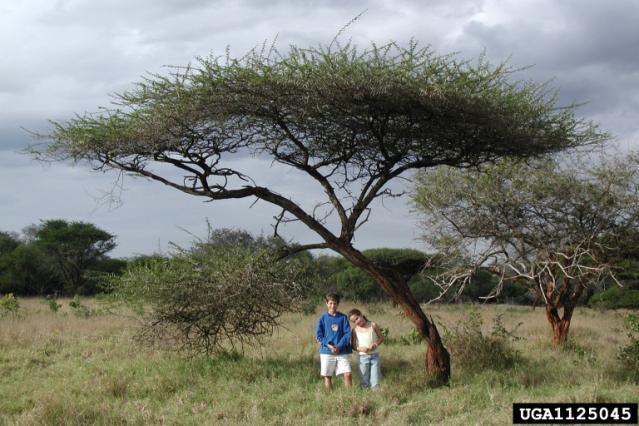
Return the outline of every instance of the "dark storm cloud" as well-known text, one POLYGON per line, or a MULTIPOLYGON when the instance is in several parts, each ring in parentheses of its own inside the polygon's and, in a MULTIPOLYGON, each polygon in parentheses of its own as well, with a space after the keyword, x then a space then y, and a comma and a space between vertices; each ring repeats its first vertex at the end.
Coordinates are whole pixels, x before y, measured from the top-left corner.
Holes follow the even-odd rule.
POLYGON ((555 7, 552 22, 529 15, 514 15, 505 22, 492 25, 472 20, 464 27, 464 37, 460 40, 460 44, 477 44, 505 57, 511 55, 532 60, 535 64, 558 72, 603 63, 614 69, 627 71, 635 69, 639 62, 639 55, 633 54, 639 44, 639 32, 636 28, 639 17, 639 3, 633 1, 605 2, 584 2, 564 1, 551 3, 555 7))
POLYGON ((578 109, 579 113, 600 120, 604 126, 614 123, 616 128, 608 130, 621 137, 628 137, 636 128, 634 123, 617 119, 620 114, 629 109, 639 110, 634 88, 639 87, 639 75, 636 71, 639 66, 639 55, 634 54, 639 43, 639 32, 635 29, 639 18, 639 3, 632 1, 619 1, 607 2, 570 0, 559 2, 536 2, 540 12, 536 14, 525 8, 509 14, 497 23, 487 23, 474 19, 465 24, 456 45, 476 52, 484 48, 489 56, 499 62, 510 57, 510 62, 517 66, 532 66, 517 75, 521 78, 539 81, 550 81, 550 86, 559 88, 561 104, 586 103, 578 109))

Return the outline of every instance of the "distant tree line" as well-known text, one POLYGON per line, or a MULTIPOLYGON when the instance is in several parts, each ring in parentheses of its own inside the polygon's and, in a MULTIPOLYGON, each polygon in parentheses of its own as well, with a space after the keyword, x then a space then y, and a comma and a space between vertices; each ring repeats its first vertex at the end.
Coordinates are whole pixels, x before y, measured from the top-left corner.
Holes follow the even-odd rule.
POLYGON ((100 276, 105 273, 119 273, 127 266, 127 260, 109 258, 106 254, 116 247, 116 237, 90 223, 68 221, 58 219, 45 221, 25 228, 21 234, 0 231, 0 294, 11 293, 19 295, 72 295, 77 294, 90 295, 100 292, 100 276))
MULTIPOLYGON (((48 295, 71 296, 77 294, 92 295, 109 290, 102 286, 104 274, 120 275, 126 270, 150 262, 169 258, 171 256, 155 254, 138 256, 126 259, 111 258, 107 254, 116 247, 116 237, 90 223, 49 220, 25 228, 21 234, 0 231, 0 294, 12 293, 24 296, 48 295)), ((319 301, 327 292, 338 292, 347 300, 366 302, 389 302, 389 297, 374 281, 371 277, 341 257, 301 252, 294 257, 313 277, 304 284, 303 293, 307 299, 319 301)), ((362 251, 366 256, 382 267, 392 267, 399 271, 407 281, 412 292, 421 304, 439 298, 441 290, 435 283, 437 275, 445 268, 441 254, 430 254, 414 249, 378 248, 362 251)), ((599 288, 588 288, 578 303, 605 308, 639 308, 639 230, 627 234, 614 253, 612 261, 618 271, 617 275, 624 288, 608 283, 599 288)), ((255 236, 244 229, 211 229, 205 238, 195 241, 188 250, 201 256, 217 256, 221 250, 278 249, 284 243, 275 237, 255 236)), ((438 299, 437 303, 481 302, 495 287, 498 278, 487 271, 479 270, 461 293, 451 292, 438 299)), ((490 303, 529 304, 538 303, 526 285, 515 283, 506 287, 490 303)))

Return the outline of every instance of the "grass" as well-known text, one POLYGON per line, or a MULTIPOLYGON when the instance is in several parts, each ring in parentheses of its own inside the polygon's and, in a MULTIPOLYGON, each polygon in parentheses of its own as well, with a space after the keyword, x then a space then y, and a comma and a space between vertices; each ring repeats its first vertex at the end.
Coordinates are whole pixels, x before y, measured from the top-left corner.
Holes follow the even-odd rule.
MULTIPOLYGON (((199 425, 204 424, 451 424, 510 424, 512 402, 637 402, 639 385, 631 381, 615 357, 628 338, 623 329, 623 312, 602 312, 581 308, 575 314, 571 331, 573 339, 566 349, 558 350, 551 348, 549 327, 541 310, 515 306, 430 306, 425 309, 434 316, 442 332, 451 332, 474 309, 481 314, 485 334, 489 335, 495 318, 499 316, 509 330, 522 323, 515 332, 521 339, 512 342, 512 349, 519 354, 513 366, 503 369, 473 368, 472 361, 452 353, 452 379, 448 388, 431 389, 423 386, 423 345, 381 345, 383 385, 377 392, 345 389, 339 380, 333 393, 324 392, 319 375, 319 361, 313 337, 314 323, 321 310, 319 305, 315 315, 285 315, 283 327, 260 347, 245 348, 245 353, 189 359, 172 352, 138 346, 133 339, 138 322, 134 317, 109 314, 94 314, 85 318, 74 314, 67 300, 61 301, 62 308, 54 314, 42 299, 20 299, 21 315, 4 317, 0 324, 0 425, 161 424, 199 425)), ((397 337, 408 334, 412 327, 399 311, 389 305, 357 306, 397 337)), ((344 303, 339 310, 348 311, 353 305, 344 303)), ((82 300, 85 305, 93 307, 93 300, 82 300)))

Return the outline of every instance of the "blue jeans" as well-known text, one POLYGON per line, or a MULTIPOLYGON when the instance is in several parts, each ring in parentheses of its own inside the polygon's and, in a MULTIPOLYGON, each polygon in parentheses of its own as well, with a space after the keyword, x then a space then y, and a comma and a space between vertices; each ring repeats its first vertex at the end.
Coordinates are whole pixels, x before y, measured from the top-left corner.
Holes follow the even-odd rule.
POLYGON ((380 355, 377 351, 370 354, 359 354, 359 368, 360 386, 363 388, 374 388, 378 386, 381 378, 380 361, 380 355))

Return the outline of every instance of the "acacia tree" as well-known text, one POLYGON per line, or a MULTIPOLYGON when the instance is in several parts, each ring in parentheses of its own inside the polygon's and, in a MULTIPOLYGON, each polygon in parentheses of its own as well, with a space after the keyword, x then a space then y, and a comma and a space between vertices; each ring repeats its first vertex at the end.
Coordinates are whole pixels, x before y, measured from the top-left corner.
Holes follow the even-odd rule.
POLYGON ((399 195, 388 186, 392 181, 417 169, 446 165, 465 168, 507 156, 529 157, 606 139, 593 125, 575 117, 573 108, 557 108, 555 96, 542 84, 512 81, 513 69, 505 65, 493 66, 482 58, 473 64, 448 55, 440 56, 412 42, 406 49, 394 43, 361 50, 354 46, 334 43, 327 47, 303 49, 294 46, 284 55, 273 49, 254 50, 242 58, 201 58, 192 66, 177 68, 168 75, 149 75, 129 91, 116 96, 114 108, 98 114, 86 114, 64 122, 55 122, 48 145, 34 150, 45 158, 88 160, 99 170, 115 169, 156 180, 184 192, 212 200, 254 198, 278 206, 282 211, 274 220, 275 233, 289 220, 301 221, 320 238, 316 243, 292 246, 289 252, 320 248, 332 249, 373 277, 412 321, 427 344, 425 364, 430 378, 437 382, 448 382, 451 362, 433 320, 424 313, 401 274, 391 267, 379 265, 362 254, 353 243, 354 234, 369 217, 371 204, 382 197, 399 195), (310 209, 275 188, 261 186, 250 170, 240 170, 232 158, 251 154, 292 168, 316 183, 324 202, 310 209), (336 227, 325 220, 329 212, 338 218, 336 227), (182 172, 183 176, 175 179, 166 164, 182 172))
POLYGON ((609 259, 619 238, 636 227, 639 219, 639 172, 635 157, 605 161, 593 168, 562 165, 550 160, 532 165, 507 160, 483 170, 466 170, 440 169, 433 173, 419 174, 414 197, 416 205, 425 215, 425 229, 431 244, 448 254, 449 266, 435 280, 444 293, 452 291, 462 292, 466 284, 480 271, 490 271, 499 277, 497 285, 486 298, 497 296, 505 283, 519 282, 527 286, 545 306, 545 314, 551 326, 553 344, 562 344, 566 342, 574 309, 586 287, 617 280, 609 259))

